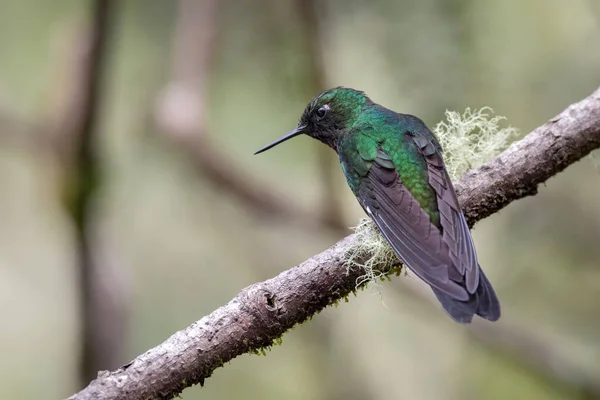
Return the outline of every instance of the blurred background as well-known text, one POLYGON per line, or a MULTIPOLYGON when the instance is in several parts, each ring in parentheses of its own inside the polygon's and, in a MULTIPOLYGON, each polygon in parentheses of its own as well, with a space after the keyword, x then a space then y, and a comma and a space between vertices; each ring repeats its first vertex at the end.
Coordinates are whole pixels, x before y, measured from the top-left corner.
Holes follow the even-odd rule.
MULTIPOLYGON (((373 100, 395 110, 418 115, 432 128, 446 111, 490 106, 525 134, 600 86, 600 3, 594 0, 486 0, 358 1, 276 0, 86 1, 0 0, 0 397, 10 399, 63 398, 84 387, 99 369, 114 369, 230 300, 243 287, 271 277, 322 251, 350 232, 363 214, 344 181, 333 152, 309 138, 299 138, 259 157, 252 152, 294 127, 307 101, 321 89, 341 85, 365 90, 373 100)), ((224 399, 583 399, 600 398, 600 173, 588 157, 542 185, 538 196, 521 200, 476 225, 474 235, 481 262, 503 302, 501 322, 461 327, 423 297, 421 283, 412 276, 396 278, 377 291, 368 290, 289 332, 266 357, 243 355, 215 372, 204 387, 187 388, 182 397, 224 399)))

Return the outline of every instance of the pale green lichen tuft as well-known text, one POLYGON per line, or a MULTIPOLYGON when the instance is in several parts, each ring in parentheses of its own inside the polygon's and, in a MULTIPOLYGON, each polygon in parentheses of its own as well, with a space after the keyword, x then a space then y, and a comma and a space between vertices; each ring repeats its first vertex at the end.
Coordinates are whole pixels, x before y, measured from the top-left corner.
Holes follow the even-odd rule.
MULTIPOLYGON (((449 174, 454 181, 460 178, 467 170, 478 167, 497 155, 506 148, 510 140, 518 134, 518 130, 510 126, 501 127, 501 123, 507 119, 501 116, 496 116, 490 107, 485 107, 479 110, 466 109, 463 114, 453 111, 446 111, 446 120, 437 124, 434 131, 444 151, 444 158, 449 174)), ((348 271, 352 268, 361 268, 366 272, 356 280, 356 288, 369 284, 379 287, 379 280, 389 272, 389 266, 399 265, 400 261, 394 251, 375 225, 370 219, 362 219, 354 229, 358 237, 357 245, 347 251, 346 264, 348 271), (387 266, 388 270, 384 273, 379 269, 383 266, 387 266)))
POLYGON ((507 119, 502 116, 494 115, 494 111, 489 107, 485 107, 479 110, 466 109, 463 114, 455 111, 445 111, 446 120, 440 122, 435 126, 434 131, 444 151, 444 158, 450 177, 454 180, 459 179, 467 170, 478 167, 497 155, 506 148, 512 138, 518 134, 518 130, 510 126, 501 127, 501 123, 507 119))
POLYGON ((370 219, 361 219, 358 225, 353 228, 357 236, 357 245, 348 250, 346 261, 346 266, 349 271, 352 268, 360 268, 364 270, 365 274, 360 276, 356 282, 356 288, 370 283, 377 287, 379 286, 379 279, 386 274, 376 267, 398 265, 400 261, 396 254, 385 238, 383 237, 378 229, 370 219))
POLYGON ((592 164, 593 167, 599 172, 600 172, 600 150, 597 149, 597 150, 591 152, 588 156, 589 159, 592 164))

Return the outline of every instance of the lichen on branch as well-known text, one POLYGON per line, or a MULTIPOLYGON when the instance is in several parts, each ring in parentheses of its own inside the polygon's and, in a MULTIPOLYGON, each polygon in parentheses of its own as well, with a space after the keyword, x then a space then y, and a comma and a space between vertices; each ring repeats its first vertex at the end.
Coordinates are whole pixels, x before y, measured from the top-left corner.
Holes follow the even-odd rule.
POLYGON ((459 179, 467 170, 479 167, 506 149, 512 138, 516 137, 520 131, 510 125, 502 127, 502 122, 507 120, 502 116, 494 115, 493 109, 489 107, 472 110, 468 108, 461 114, 455 111, 445 111, 446 121, 440 121, 433 130, 443 149, 445 164, 450 176, 454 181, 459 179))
POLYGON ((390 269, 395 266, 400 267, 401 261, 392 248, 371 219, 362 218, 356 227, 353 228, 357 236, 357 240, 354 246, 349 249, 345 260, 345 264, 348 272, 352 269, 357 268, 364 270, 364 274, 358 277, 356 281, 356 288, 366 285, 372 284, 377 285, 380 278, 393 271, 390 269), (380 267, 385 266, 385 270, 380 267))

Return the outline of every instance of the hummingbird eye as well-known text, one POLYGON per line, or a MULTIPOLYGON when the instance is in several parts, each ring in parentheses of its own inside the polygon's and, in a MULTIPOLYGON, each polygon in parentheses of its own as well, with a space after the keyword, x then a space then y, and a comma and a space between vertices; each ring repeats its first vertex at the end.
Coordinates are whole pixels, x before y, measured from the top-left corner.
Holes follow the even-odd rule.
POLYGON ((319 119, 323 118, 330 109, 331 108, 327 105, 324 105, 316 110, 316 114, 319 119))

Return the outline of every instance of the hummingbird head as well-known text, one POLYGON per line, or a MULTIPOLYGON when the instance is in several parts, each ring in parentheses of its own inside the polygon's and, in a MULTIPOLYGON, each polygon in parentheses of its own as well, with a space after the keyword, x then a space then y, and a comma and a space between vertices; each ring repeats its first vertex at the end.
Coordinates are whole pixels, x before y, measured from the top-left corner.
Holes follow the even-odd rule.
POLYGON ((328 145, 337 151, 337 144, 339 137, 359 121, 363 105, 372 104, 371 100, 361 91, 348 88, 338 87, 321 92, 309 102, 304 111, 296 128, 280 138, 258 150, 255 154, 258 154, 270 149, 281 143, 301 134, 305 134, 318 140, 328 145))

